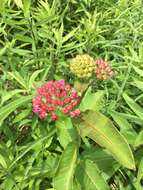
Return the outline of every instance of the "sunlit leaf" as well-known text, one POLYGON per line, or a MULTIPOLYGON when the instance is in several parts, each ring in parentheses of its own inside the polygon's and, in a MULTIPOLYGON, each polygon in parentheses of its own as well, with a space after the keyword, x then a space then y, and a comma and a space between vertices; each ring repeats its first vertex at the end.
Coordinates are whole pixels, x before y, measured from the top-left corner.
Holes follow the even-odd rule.
POLYGON ((54 190, 62 190, 60 189, 69 190, 73 190, 73 181, 75 166, 77 158, 77 154, 78 148, 76 144, 72 143, 68 144, 61 156, 57 170, 54 178, 53 181, 54 190))
POLYGON ((80 130, 82 136, 86 136, 90 138, 100 145, 108 149, 114 158, 124 166, 131 169, 135 169, 135 165, 133 155, 131 150, 126 140, 125 139, 115 127, 111 121, 106 117, 100 113, 99 112, 89 111, 85 113, 84 113, 80 120, 77 122, 75 122, 75 124, 80 130))

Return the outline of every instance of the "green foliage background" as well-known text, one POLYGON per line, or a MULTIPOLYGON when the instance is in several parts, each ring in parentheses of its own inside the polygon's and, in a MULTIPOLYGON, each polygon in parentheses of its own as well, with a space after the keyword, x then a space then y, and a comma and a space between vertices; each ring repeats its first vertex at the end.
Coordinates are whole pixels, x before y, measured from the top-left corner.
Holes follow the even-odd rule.
MULTIPOLYGON (((107 189, 118 190, 139 190, 143 189, 142 183, 143 171, 143 128, 143 110, 142 106, 143 94, 143 4, 142 0, 58 0, 0 0, 0 93, 1 97, 0 108, 0 189, 5 190, 69 190, 74 169, 77 166, 74 178, 73 190, 102 190, 107 189), (59 79, 63 78, 72 85, 76 79, 69 71, 69 65, 70 59, 81 53, 87 53, 94 58, 102 58, 108 60, 114 71, 114 77, 107 81, 100 82, 95 79, 92 85, 92 90, 98 94, 94 95, 88 94, 81 106, 84 111, 89 108, 91 104, 94 111, 100 111, 113 121, 113 123, 129 144, 132 150, 135 160, 136 170, 132 167, 126 168, 117 162, 107 150, 99 147, 93 140, 83 137, 79 153, 77 145, 71 144, 61 140, 67 135, 62 130, 58 138, 54 124, 50 128, 46 122, 39 122, 37 118, 31 111, 31 100, 35 92, 35 87, 50 79, 59 79), (71 171, 62 172, 61 168, 71 162, 71 171), (67 184, 57 182, 61 175, 63 175, 62 179, 69 180, 67 184), (104 90, 104 99, 100 90, 104 90), (91 103, 94 101, 95 105, 91 103)), ((65 120, 65 124, 71 131, 72 125, 71 120, 65 120)), ((58 126, 62 126, 59 121, 58 126)))

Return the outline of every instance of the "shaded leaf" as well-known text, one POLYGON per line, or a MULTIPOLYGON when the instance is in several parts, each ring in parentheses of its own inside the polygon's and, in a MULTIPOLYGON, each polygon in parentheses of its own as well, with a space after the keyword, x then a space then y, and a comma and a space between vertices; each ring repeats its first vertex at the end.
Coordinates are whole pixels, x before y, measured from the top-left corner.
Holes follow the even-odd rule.
POLYGON ((15 111, 15 109, 19 107, 21 105, 26 103, 32 99, 32 96, 24 96, 26 97, 21 97, 18 99, 12 102, 7 105, 3 106, 0 110, 0 125, 2 123, 4 119, 6 119, 11 112, 15 111))
POLYGON ((143 188, 143 184, 142 186, 143 182, 143 159, 142 159, 139 165, 138 173, 137 178, 137 190, 142 190, 143 188))
POLYGON ((124 92, 123 97, 124 98, 126 102, 129 106, 136 114, 137 115, 142 119, 143 117, 143 108, 138 105, 135 101, 126 94, 124 92))

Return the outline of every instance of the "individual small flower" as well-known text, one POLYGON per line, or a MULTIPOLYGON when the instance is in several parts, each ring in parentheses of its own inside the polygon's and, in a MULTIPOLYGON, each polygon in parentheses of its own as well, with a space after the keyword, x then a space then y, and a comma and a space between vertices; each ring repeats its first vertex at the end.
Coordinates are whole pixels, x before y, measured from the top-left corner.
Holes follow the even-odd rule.
POLYGON ((59 110, 65 114, 71 117, 78 117, 80 113, 80 111, 76 109, 76 108, 80 101, 80 98, 77 93, 75 89, 71 88, 72 87, 68 84, 67 83, 66 85, 64 80, 58 80, 56 81, 49 81, 37 89, 37 93, 36 97, 34 97, 32 101, 33 107, 33 112, 37 114, 38 115, 40 119, 44 119, 49 115, 50 115, 52 120, 54 121, 58 119, 57 111, 59 110))
POLYGON ((109 77, 113 75, 113 72, 111 66, 105 61, 101 59, 97 59, 95 62, 96 66, 97 65, 95 70, 96 76, 97 78, 101 80, 105 80, 109 77))
POLYGON ((94 59, 87 54, 81 54, 83 55, 78 55, 74 58, 71 60, 70 67, 71 72, 77 76, 77 77, 82 78, 87 78, 91 77, 93 72, 95 68, 94 59))

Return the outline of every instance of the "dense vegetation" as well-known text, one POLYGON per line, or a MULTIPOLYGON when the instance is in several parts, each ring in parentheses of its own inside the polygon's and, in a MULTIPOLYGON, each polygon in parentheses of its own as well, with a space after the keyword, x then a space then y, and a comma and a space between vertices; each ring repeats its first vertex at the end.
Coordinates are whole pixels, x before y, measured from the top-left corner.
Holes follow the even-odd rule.
MULTIPOLYGON (((0 190, 110 190, 143 190, 143 110, 142 106, 143 94, 143 4, 142 0, 38 0, 0 0, 0 93, 1 97, 0 104, 0 190), (90 56, 92 61, 98 62, 99 60, 109 64, 108 74, 112 67, 112 74, 106 78, 98 76, 91 64, 92 69, 87 70, 87 78, 82 78, 82 70, 76 73, 72 72, 71 64, 71 60, 77 61, 77 55, 82 56, 90 56), (49 111, 51 117, 45 112, 39 112, 39 109, 44 109, 45 98, 46 97, 44 84, 51 85, 48 89, 48 101, 50 102, 52 97, 62 97, 55 90, 59 90, 64 93, 66 87, 70 98, 81 99, 71 109, 75 107, 74 111, 69 112, 70 108, 63 110, 62 102, 50 103, 54 105, 55 112, 49 111), (43 105, 39 100, 38 96, 42 97, 43 105), (74 94, 73 88, 77 91, 78 95, 74 94), (37 109, 37 105, 43 106, 37 109), (50 95, 53 89, 54 94, 50 95), (93 73, 88 74, 92 70, 93 73)), ((79 62, 75 62, 75 67, 79 62)), ((65 99, 69 104, 69 99, 65 99)))

